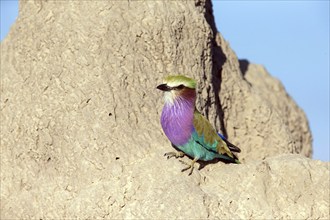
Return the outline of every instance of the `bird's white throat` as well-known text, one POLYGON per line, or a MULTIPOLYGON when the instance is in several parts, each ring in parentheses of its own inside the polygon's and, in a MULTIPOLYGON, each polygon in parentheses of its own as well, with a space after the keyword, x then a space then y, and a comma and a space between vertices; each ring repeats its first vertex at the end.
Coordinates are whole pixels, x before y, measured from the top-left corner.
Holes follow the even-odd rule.
POLYGON ((174 93, 171 91, 165 91, 164 94, 164 100, 166 104, 168 104, 173 105, 174 103, 175 97, 176 97, 174 93))

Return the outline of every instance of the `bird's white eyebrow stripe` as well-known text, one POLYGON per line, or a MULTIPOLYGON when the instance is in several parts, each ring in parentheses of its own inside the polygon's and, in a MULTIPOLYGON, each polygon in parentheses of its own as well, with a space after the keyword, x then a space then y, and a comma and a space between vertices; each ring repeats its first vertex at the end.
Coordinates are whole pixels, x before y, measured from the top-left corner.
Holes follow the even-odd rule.
POLYGON ((171 87, 177 87, 181 85, 185 86, 186 87, 186 85, 185 85, 181 82, 175 82, 177 83, 169 82, 163 82, 166 84, 171 87))

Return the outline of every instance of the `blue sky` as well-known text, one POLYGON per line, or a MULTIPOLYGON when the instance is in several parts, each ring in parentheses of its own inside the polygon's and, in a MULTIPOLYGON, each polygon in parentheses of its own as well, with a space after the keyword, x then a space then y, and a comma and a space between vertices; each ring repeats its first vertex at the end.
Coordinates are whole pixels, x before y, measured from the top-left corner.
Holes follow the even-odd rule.
POLYGON ((314 149, 313 158, 329 162, 329 64, 329 1, 213 1, 213 8, 217 27, 240 59, 247 58, 250 62, 264 65, 269 72, 275 77, 281 80, 290 95, 306 113, 308 118, 314 140, 313 145, 314 149))
MULTIPOLYGON (((329 62, 329 1, 213 1, 213 9, 217 27, 240 59, 247 59, 251 62, 264 65, 273 76, 281 80, 288 92, 304 111, 308 117, 314 140, 313 144, 314 150, 313 158, 329 162, 329 62)), ((1 0, 1 42, 18 16, 18 4, 16 0, 1 0)))

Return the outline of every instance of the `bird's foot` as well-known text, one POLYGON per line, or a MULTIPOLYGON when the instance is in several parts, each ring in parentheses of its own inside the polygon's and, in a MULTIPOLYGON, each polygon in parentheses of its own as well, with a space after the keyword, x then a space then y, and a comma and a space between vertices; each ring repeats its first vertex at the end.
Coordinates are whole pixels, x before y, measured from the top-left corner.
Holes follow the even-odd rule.
POLYGON ((182 172, 186 172, 185 171, 190 169, 190 171, 188 175, 189 176, 193 173, 195 161, 196 162, 198 159, 195 158, 191 163, 191 164, 188 163, 182 160, 179 160, 180 162, 186 165, 188 166, 180 171, 182 172))
POLYGON ((165 157, 166 155, 167 159, 169 159, 173 157, 177 158, 185 156, 184 155, 184 153, 180 151, 176 152, 169 152, 164 154, 165 157))

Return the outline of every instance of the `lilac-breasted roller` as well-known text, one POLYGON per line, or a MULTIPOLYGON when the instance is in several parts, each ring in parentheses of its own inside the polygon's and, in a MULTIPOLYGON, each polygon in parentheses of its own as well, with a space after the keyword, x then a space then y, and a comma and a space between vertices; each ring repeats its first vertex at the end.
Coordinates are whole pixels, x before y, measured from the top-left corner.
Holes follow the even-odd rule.
POLYGON ((189 166, 181 171, 184 171, 190 169, 189 175, 191 175, 193 171, 195 162, 199 160, 204 161, 210 161, 217 158, 226 162, 235 163, 240 163, 237 157, 231 152, 240 152, 240 149, 229 142, 222 135, 217 133, 210 123, 195 107, 196 95, 196 83, 193 79, 180 75, 174 75, 165 77, 163 84, 157 86, 157 89, 164 91, 165 104, 162 111, 161 118, 161 125, 164 132, 174 147, 180 151, 166 153, 167 158, 174 157, 181 157, 185 154, 193 158, 192 163, 187 165, 189 166))

